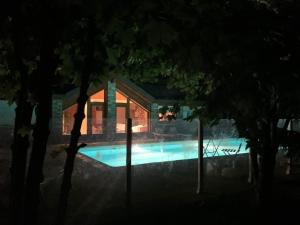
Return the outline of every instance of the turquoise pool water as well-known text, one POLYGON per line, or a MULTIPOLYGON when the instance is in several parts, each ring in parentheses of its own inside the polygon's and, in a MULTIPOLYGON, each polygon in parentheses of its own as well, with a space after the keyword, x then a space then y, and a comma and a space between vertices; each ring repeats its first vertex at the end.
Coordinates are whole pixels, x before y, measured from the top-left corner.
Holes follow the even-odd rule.
MULTIPOLYGON (((163 142, 151 143, 137 144, 133 144, 132 149, 132 165, 138 165, 151 163, 172 161, 192 159, 198 158, 198 143, 195 139, 190 141, 181 141, 163 142)), ((111 145, 109 146, 102 146, 86 147, 80 150, 80 153, 84 155, 94 159, 109 166, 114 167, 121 167, 126 165, 126 145, 111 145)), ((203 144, 205 151, 204 157, 221 156, 225 156, 223 149, 238 149, 242 143, 239 154, 248 153, 245 149, 246 144, 244 140, 245 139, 231 138, 228 139, 216 139, 212 141, 206 140, 205 139, 203 144)))

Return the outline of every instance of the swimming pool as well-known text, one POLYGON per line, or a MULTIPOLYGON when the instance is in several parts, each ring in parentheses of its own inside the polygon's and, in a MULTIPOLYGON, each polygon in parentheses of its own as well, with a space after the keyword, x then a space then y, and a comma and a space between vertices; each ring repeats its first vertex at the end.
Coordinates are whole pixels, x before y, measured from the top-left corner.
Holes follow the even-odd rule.
MULTIPOLYGON (((134 144, 132 146, 132 165, 138 165, 151 163, 172 161, 192 159, 198 158, 198 143, 195 139, 190 141, 183 141, 161 142, 152 143, 134 144)), ((80 153, 95 160, 105 164, 112 167, 121 167, 126 165, 126 145, 110 145, 108 146, 100 146, 86 147, 80 150, 80 153)), ((242 144, 240 150, 239 154, 247 153, 249 151, 245 150, 246 144, 244 139, 234 138, 228 138, 226 139, 216 139, 212 141, 204 140, 203 144, 206 151, 203 157, 221 156, 225 155, 222 149, 238 149, 240 144, 242 144), (218 151, 214 154, 217 147, 218 151)))

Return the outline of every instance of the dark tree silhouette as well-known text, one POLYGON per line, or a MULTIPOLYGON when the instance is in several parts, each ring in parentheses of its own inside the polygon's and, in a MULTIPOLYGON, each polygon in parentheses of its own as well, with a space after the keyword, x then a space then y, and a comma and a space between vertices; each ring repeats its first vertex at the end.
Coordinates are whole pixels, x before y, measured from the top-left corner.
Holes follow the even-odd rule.
POLYGON ((57 66, 57 57, 54 52, 57 46, 57 36, 60 28, 51 15, 54 15, 53 10, 49 7, 42 7, 40 12, 38 14, 39 19, 37 27, 40 29, 39 38, 41 44, 40 49, 40 60, 36 74, 32 82, 34 83, 32 92, 37 104, 35 109, 36 115, 36 122, 34 126, 32 148, 28 169, 26 182, 25 195, 24 220, 24 224, 28 224, 35 225, 37 222, 37 216, 39 203, 40 189, 40 184, 43 180, 43 167, 47 146, 48 137, 50 133, 50 122, 52 110, 52 89, 55 71, 57 66))
POLYGON ((94 41, 95 33, 95 24, 94 18, 87 18, 87 27, 86 50, 86 58, 84 62, 84 69, 81 75, 79 96, 77 100, 77 110, 74 116, 75 119, 73 128, 71 132, 71 136, 69 145, 66 150, 67 156, 65 163, 63 177, 60 194, 56 221, 55 224, 57 225, 61 225, 65 224, 65 220, 68 200, 71 187, 71 179, 74 166, 75 157, 77 153, 80 148, 85 146, 84 144, 78 145, 78 141, 81 134, 80 131, 83 119, 85 118, 84 110, 88 97, 87 93, 90 82, 90 79, 93 67, 92 66, 94 58, 94 51, 95 39, 94 41))
MULTIPOLYGON (((148 20, 150 25, 142 26, 138 31, 145 41, 141 44, 144 51, 149 45, 156 50, 153 54, 142 54, 141 48, 136 51, 125 65, 132 72, 153 80, 156 74, 167 78, 171 87, 179 89, 186 94, 186 100, 194 110, 193 116, 209 120, 217 120, 223 118, 234 119, 240 135, 248 140, 256 176, 258 195, 261 202, 268 203, 271 197, 273 175, 279 143, 277 133, 277 124, 280 118, 299 118, 299 88, 300 79, 298 66, 300 45, 299 40, 299 3, 295 1, 242 1, 232 0, 228 1, 206 0, 202 1, 177 1, 174 5, 170 3, 160 4, 159 16, 152 12, 149 8, 143 9, 141 15, 137 12, 133 15, 145 16, 144 21, 148 20), (166 30, 173 34, 171 38, 164 34, 166 30), (156 68, 159 72, 149 75, 149 71, 155 71, 156 68), (149 22, 149 15, 156 20, 149 22), (139 69, 146 73, 136 73, 139 69), (150 66, 145 68, 145 64, 150 66)), ((155 8, 155 4, 151 4, 151 9, 155 8)))
POLYGON ((33 107, 29 100, 29 91, 28 93, 29 82, 28 67, 23 63, 24 53, 24 49, 23 45, 27 42, 21 38, 24 34, 23 25, 24 27, 22 15, 20 9, 20 5, 16 4, 13 10, 12 30, 11 35, 13 46, 13 53, 15 70, 19 72, 20 76, 20 88, 16 94, 16 102, 17 106, 15 112, 16 112, 14 130, 14 135, 13 142, 11 147, 12 151, 11 170, 11 181, 10 200, 11 224, 21 224, 22 220, 22 212, 24 192, 25 173, 26 169, 27 152, 29 145, 29 137, 30 133, 28 132, 31 122, 33 107))

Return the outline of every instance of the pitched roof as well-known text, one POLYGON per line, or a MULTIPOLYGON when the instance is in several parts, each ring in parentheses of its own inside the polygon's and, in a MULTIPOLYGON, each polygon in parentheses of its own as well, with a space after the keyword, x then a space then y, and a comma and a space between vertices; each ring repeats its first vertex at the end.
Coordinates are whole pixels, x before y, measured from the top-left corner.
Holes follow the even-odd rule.
POLYGON ((167 87, 166 85, 162 84, 144 83, 140 83, 139 86, 144 90, 153 96, 155 99, 160 100, 183 100, 184 98, 184 94, 173 88, 173 89, 167 87))
MULTIPOLYGON (((160 104, 173 104, 174 102, 183 101, 184 97, 183 93, 179 92, 178 90, 172 89, 167 88, 166 81, 162 80, 162 82, 158 83, 144 83, 130 80, 122 77, 115 78, 117 88, 125 94, 129 96, 134 100, 135 100, 141 104, 146 107, 150 103, 154 102, 160 104)), ((63 100, 63 108, 66 108, 70 106, 75 103, 78 97, 79 93, 79 88, 75 88, 64 94, 63 100)), ((100 84, 93 84, 89 86, 88 93, 89 96, 104 88, 104 84, 98 83, 100 84)))

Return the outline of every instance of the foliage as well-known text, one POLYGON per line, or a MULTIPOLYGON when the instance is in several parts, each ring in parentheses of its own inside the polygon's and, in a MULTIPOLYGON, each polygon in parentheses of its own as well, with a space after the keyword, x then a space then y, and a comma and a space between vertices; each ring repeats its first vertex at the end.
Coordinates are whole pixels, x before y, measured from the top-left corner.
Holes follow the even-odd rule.
MULTIPOLYGON (((0 21, 0 30, 3 35, 0 36, 0 97, 7 99, 11 103, 16 100, 15 98, 16 94, 20 89, 20 71, 18 71, 18 66, 16 65, 15 48, 13 41, 12 18, 6 17, 0 21)), ((36 70, 39 59, 37 56, 37 51, 35 41, 33 34, 29 32, 25 26, 23 30, 18 31, 23 34, 22 43, 22 48, 20 49, 22 56, 23 63, 26 68, 28 72, 29 77, 32 77, 36 70)))
POLYGON ((180 105, 176 103, 172 106, 164 106, 160 108, 159 109, 158 114, 159 112, 159 119, 163 119, 164 117, 168 118, 166 119, 170 121, 172 120, 175 120, 177 118, 177 114, 180 110, 180 105))
MULTIPOLYGON (((299 59, 299 45, 298 16, 299 4, 294 1, 232 1, 175 1, 177 6, 170 13, 166 4, 163 4, 158 13, 151 17, 171 27, 164 31, 172 30, 174 39, 152 43, 153 35, 164 37, 163 30, 153 28, 149 34, 146 29, 138 28, 138 34, 147 42, 135 46, 138 52, 148 52, 147 48, 152 48, 155 55, 140 54, 131 60, 131 54, 123 68, 135 67, 135 78, 154 80, 155 75, 168 77, 170 86, 178 89, 186 94, 188 103, 194 108, 194 116, 200 115, 210 119, 215 118, 237 118, 255 121, 263 125, 268 118, 298 117, 299 113, 299 68, 296 63, 299 59), (151 71, 149 75, 143 71, 151 71), (155 69, 162 72, 155 73, 155 69), (151 60, 157 58, 156 62, 151 60), (140 62, 141 67, 137 67, 140 62)), ((245 126, 242 121, 239 126, 243 127, 243 136, 251 137, 245 126)), ((142 15, 149 17, 149 11, 142 11, 142 15)), ((146 9, 155 7, 154 3, 146 9)), ((148 19, 151 27, 152 21, 148 19)))
POLYGON ((186 94, 186 102, 193 108, 193 113, 190 119, 198 117, 207 121, 215 122, 222 118, 234 119, 240 136, 248 139, 248 145, 254 153, 252 158, 255 164, 255 155, 260 154, 262 161, 259 173, 261 177, 259 187, 260 193, 268 194, 271 186, 275 162, 275 157, 279 144, 280 139, 276 134, 276 126, 280 118, 299 118, 300 108, 299 88, 300 82, 299 65, 298 67, 300 45, 299 18, 300 4, 296 1, 285 0, 281 1, 274 0, 260 1, 246 0, 242 1, 238 0, 221 1, 217 0, 197 0, 191 1, 175 0, 173 1, 154 1, 145 7, 138 7, 132 17, 135 22, 136 40, 130 50, 118 55, 123 59, 119 65, 121 71, 124 70, 127 76, 146 81, 159 82, 160 77, 168 78, 170 88, 176 88, 186 94))

